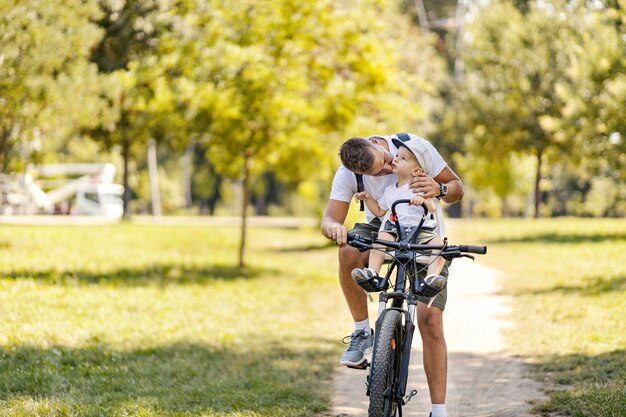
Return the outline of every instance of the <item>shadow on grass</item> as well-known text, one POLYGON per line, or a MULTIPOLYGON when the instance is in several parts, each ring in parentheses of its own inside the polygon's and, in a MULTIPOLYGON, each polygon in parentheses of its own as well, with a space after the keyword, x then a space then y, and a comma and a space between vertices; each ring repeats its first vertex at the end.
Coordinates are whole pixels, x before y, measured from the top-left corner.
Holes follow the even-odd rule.
POLYGON ((491 240, 487 243, 542 243, 551 244, 574 243, 594 243, 610 241, 626 241, 626 234, 622 233, 590 234, 568 234, 546 233, 539 233, 541 234, 536 234, 524 236, 517 238, 506 238, 491 240))
POLYGON ((622 417, 626 403, 626 349, 620 349, 610 352, 594 355, 573 354, 569 355, 543 358, 540 362, 534 365, 533 369, 538 378, 560 385, 561 389, 555 389, 548 391, 549 399, 538 404, 533 408, 544 415, 555 412, 562 414, 574 416, 589 416, 622 417))
POLYGON ((316 251, 320 250, 324 250, 332 248, 337 248, 337 244, 333 241, 327 240, 325 242, 300 246, 292 247, 288 247, 277 249, 272 249, 271 252, 281 253, 304 252, 316 251))
POLYGON ((578 286, 561 285, 550 288, 530 291, 531 294, 538 295, 554 293, 571 294, 577 294, 587 296, 595 296, 614 291, 626 291, 626 275, 622 275, 613 278, 599 277, 597 276, 588 278, 584 285, 578 286))
POLYGON ((113 415, 211 415, 239 411, 250 411, 256 415, 306 416, 326 409, 328 401, 327 387, 331 376, 332 342, 304 338, 296 349, 274 340, 269 343, 254 343, 238 350, 214 349, 202 344, 179 343, 161 347, 127 351, 119 351, 100 346, 85 348, 52 347, 48 349, 26 346, 0 352, 0 401, 4 402, 3 407, 13 415, 20 412, 35 415, 73 415, 90 416, 113 415), (41 406, 41 413, 32 412, 41 406))
POLYGON ((75 271, 71 270, 61 271, 54 270, 33 272, 29 271, 4 271, 0 277, 18 280, 23 279, 35 279, 57 284, 77 283, 82 284, 112 284, 130 286, 183 284, 201 283, 219 280, 226 281, 241 279, 253 279, 265 274, 277 274, 277 270, 264 268, 248 268, 242 269, 231 266, 189 266, 169 264, 167 265, 155 265, 142 268, 131 269, 127 268, 104 272, 82 271, 75 271))

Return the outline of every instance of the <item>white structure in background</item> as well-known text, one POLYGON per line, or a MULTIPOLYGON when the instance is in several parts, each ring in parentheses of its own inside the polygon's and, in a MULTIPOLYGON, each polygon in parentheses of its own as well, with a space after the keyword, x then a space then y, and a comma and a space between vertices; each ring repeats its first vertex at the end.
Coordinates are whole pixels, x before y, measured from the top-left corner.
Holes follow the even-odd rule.
POLYGON ((114 165, 109 163, 70 163, 33 166, 24 174, 13 174, 2 179, 3 209, 3 214, 67 214, 103 216, 110 219, 120 219, 123 214, 123 208, 122 197, 124 189, 122 185, 112 183, 116 170, 114 165))

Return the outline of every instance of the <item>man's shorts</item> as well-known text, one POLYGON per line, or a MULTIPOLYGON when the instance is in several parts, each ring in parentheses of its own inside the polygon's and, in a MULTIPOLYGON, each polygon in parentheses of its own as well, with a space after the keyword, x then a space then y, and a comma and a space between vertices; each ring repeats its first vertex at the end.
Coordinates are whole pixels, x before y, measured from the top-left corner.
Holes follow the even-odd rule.
MULTIPOLYGON (((368 223, 356 223, 350 232, 361 235, 362 236, 371 237, 379 231, 381 224, 380 218, 375 218, 368 223)), ((444 310, 447 300, 447 286, 436 297, 431 306, 444 310)), ((418 235, 418 243, 423 244, 428 242, 436 235, 432 232, 424 231, 418 235)), ((448 279, 449 273, 448 267, 451 263, 451 261, 446 260, 440 274, 448 279)), ((418 296, 418 301, 427 304, 430 302, 430 297, 418 296)), ((422 278, 426 278, 426 268, 420 268, 418 276, 422 278)))

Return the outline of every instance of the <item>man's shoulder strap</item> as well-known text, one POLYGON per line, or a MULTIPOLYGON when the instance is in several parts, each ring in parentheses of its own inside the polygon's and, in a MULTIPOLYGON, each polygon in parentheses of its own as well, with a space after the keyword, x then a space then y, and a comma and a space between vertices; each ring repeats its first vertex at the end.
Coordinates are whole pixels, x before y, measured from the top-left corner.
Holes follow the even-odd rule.
MULTIPOLYGON (((363 176, 364 175, 355 173, 355 175, 357 183, 357 192, 362 192, 365 190, 364 187, 363 176)), ((362 199, 360 202, 360 211, 364 211, 364 203, 362 199)))

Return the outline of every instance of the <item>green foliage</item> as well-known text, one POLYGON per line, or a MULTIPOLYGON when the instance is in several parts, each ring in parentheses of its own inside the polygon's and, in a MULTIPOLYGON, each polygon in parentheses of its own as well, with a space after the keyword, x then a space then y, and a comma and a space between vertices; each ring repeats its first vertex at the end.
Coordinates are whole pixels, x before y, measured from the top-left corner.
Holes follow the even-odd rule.
MULTIPOLYGON (((249 189, 256 178, 272 174, 286 191, 299 190, 309 204, 318 205, 327 198, 327 188, 338 161, 336 153, 341 142, 351 136, 412 130, 430 138, 470 187, 493 189, 489 197, 502 199, 484 212, 510 212, 508 200, 522 200, 528 192, 528 179, 519 180, 518 161, 534 157, 540 165, 536 196, 547 214, 624 215, 619 203, 626 174, 626 52, 624 0, 578 4, 562 1, 497 1, 482 9, 472 5, 468 10, 464 52, 457 56, 454 30, 441 26, 428 35, 409 22, 415 15, 415 2, 400 0, 360 0, 355 2, 239 1, 102 0, 53 2, 8 0, 0 3, 0 171, 22 170, 25 163, 112 159, 93 145, 92 139, 111 152, 120 152, 126 169, 124 182, 129 188, 139 183, 147 139, 155 138, 167 159, 176 159, 192 141, 204 149, 211 168, 194 174, 194 196, 215 208, 222 178, 243 179, 249 189), (466 64, 464 82, 453 83, 445 64, 459 58, 466 64), (613 197, 602 209, 590 200, 607 192, 613 197), (555 176, 564 169, 579 176, 575 181, 565 181, 555 176), (583 184, 563 191, 562 184, 583 184), (568 193, 577 196, 574 202, 566 201, 568 193)), ((430 20, 453 17, 458 5, 453 1, 424 2, 430 20)), ((144 199, 143 191, 133 195, 144 199)))
MULTIPOLYGON (((608 139, 609 135, 621 134, 625 113, 621 92, 624 58, 624 40, 616 30, 602 20, 602 14, 583 8, 569 7, 563 2, 530 3, 528 12, 523 14, 511 2, 501 1, 481 10, 474 22, 467 27, 467 43, 462 56, 467 72, 459 93, 460 114, 457 121, 466 135, 467 152, 483 156, 491 161, 505 161, 498 168, 506 170, 507 154, 516 153, 535 156, 539 163, 564 161, 570 159, 600 172, 605 160, 623 173, 623 143, 613 144, 608 139), (598 155, 603 155, 599 164, 594 161, 598 155)), ((486 185, 497 188, 498 195, 508 187, 501 182, 502 176, 494 175, 491 180, 482 177, 476 185, 486 185)), ((542 172, 538 171, 536 183, 540 183, 542 172)))
POLYGON ((94 65, 88 63, 90 49, 100 36, 99 28, 88 22, 98 16, 99 10, 95 1, 11 1, 0 2, 0 97, 0 171, 6 172, 12 169, 22 169, 21 164, 36 150, 47 152, 55 148, 53 144, 70 138, 80 126, 92 126, 98 121, 93 119, 93 113, 99 113, 102 104, 98 97, 100 90, 100 81, 94 65))
POLYGON ((584 155, 580 164, 593 173, 612 177, 620 182, 626 179, 626 40, 624 36, 624 27, 612 21, 626 19, 626 4, 622 2, 621 11, 609 8, 601 14, 596 13, 586 17, 594 31, 579 38, 578 47, 581 52, 572 70, 577 76, 577 82, 568 97, 568 107, 563 114, 565 122, 576 126, 575 136, 579 154, 584 155))
MULTIPOLYGON (((406 56, 398 53, 412 35, 409 25, 389 26, 388 13, 382 2, 364 0, 355 5, 337 4, 328 0, 315 2, 228 1, 187 2, 184 7, 171 11, 172 30, 160 39, 158 63, 171 89, 172 106, 183 110, 189 133, 196 135, 208 150, 207 157, 219 174, 243 181, 243 214, 249 202, 251 179, 271 170, 282 180, 300 181, 336 165, 337 141, 354 128, 406 125, 426 119, 431 103, 417 98, 436 94, 432 87, 437 77, 427 82, 426 68, 436 68, 436 60, 416 73, 412 71, 419 66, 413 54, 416 46, 406 49, 406 56)), ((433 55, 427 46, 421 53, 425 63, 433 55)), ((420 39, 418 45, 427 45, 428 40, 420 39)), ((242 236, 242 247, 245 239, 245 220, 242 236)))
MULTIPOLYGON (((424 106, 415 98, 431 93, 423 75, 417 78, 412 72, 417 66, 409 50, 405 60, 392 46, 414 34, 406 24, 391 31, 380 16, 389 14, 378 2, 364 1, 349 7, 326 1, 309 3, 295 2, 230 2, 214 1, 193 3, 178 16, 172 33, 161 44, 162 64, 169 66, 176 95, 187 107, 196 132, 206 135, 210 148, 209 157, 219 171, 233 178, 241 178, 246 160, 251 160, 251 176, 272 169, 284 178, 304 179, 323 164, 336 163, 327 153, 336 151, 336 140, 341 138, 359 115, 358 125, 370 117, 384 122, 389 115, 399 122, 398 113, 407 121, 425 120, 424 106)), ((423 58, 432 58, 432 52, 425 48, 423 58)))

